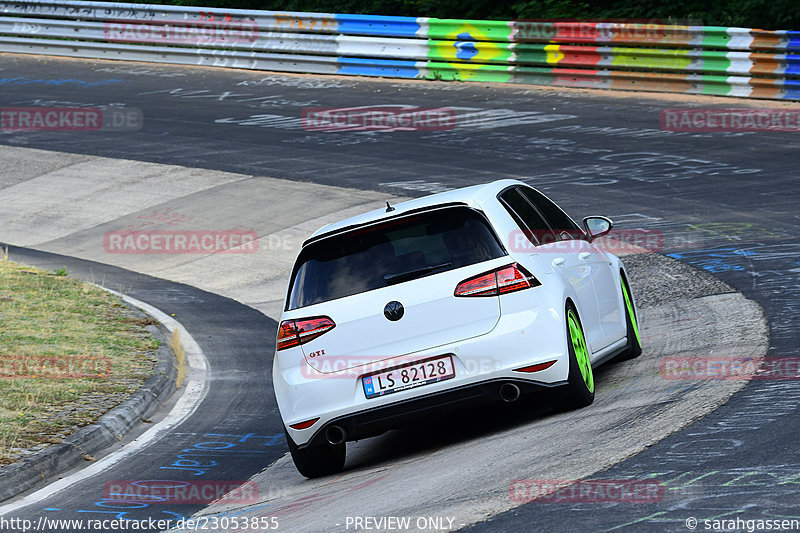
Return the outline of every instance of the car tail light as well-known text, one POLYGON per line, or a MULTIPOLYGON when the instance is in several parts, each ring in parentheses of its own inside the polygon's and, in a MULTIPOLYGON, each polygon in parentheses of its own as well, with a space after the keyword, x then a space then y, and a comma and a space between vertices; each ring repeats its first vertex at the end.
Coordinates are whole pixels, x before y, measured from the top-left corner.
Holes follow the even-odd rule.
POLYGON ((469 278, 459 283, 455 290, 454 295, 458 297, 487 296, 496 296, 537 286, 541 284, 537 279, 519 264, 515 263, 486 273, 469 278))
POLYGON ((315 317, 291 320, 285 320, 279 325, 277 337, 276 348, 278 351, 301 345, 314 339, 335 328, 335 323, 327 316, 315 317))
POLYGON ((554 360, 543 363, 536 364, 520 368, 514 369, 514 371, 529 373, 538 372, 546 369, 550 367, 558 361, 554 360))

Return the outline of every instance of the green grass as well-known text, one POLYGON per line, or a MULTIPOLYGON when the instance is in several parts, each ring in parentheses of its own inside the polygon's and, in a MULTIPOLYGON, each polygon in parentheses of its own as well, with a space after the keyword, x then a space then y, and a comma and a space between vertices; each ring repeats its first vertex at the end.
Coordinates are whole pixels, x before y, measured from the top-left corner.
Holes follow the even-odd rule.
POLYGON ((12 463, 20 458, 24 450, 33 450, 61 440, 78 428, 94 422, 105 412, 122 401, 152 373, 158 343, 145 328, 153 321, 138 316, 114 296, 96 287, 68 278, 65 268, 50 272, 13 263, 0 255, 0 465, 12 463))

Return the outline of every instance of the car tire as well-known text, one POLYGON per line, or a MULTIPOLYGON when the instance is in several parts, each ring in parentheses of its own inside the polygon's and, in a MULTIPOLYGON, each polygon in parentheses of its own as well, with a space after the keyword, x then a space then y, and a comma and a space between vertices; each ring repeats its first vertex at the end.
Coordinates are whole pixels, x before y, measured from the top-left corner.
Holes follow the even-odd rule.
POLYGON ((294 463, 298 471, 304 476, 312 479, 340 472, 343 468, 345 462, 346 450, 346 443, 341 443, 336 445, 332 445, 326 442, 320 444, 310 445, 303 448, 299 448, 285 431, 286 440, 294 463))
POLYGON ((558 388, 555 392, 553 407, 558 411, 572 410, 588 406, 594 401, 595 391, 593 373, 589 357, 589 353, 578 314, 573 305, 567 305, 566 310, 566 335, 569 360, 569 371, 567 384, 558 388))
POLYGON ((623 297, 623 301, 625 306, 624 311, 626 318, 626 334, 628 341, 625 350, 616 357, 616 361, 621 361, 633 359, 640 356, 642 352, 642 348, 636 312, 628 283, 624 276, 620 273, 620 284, 623 297))

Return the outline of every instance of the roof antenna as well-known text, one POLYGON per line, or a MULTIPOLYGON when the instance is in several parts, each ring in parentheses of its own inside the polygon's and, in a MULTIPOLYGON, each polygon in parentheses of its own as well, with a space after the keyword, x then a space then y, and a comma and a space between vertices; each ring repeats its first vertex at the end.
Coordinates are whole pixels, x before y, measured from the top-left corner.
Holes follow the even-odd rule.
POLYGON ((386 203, 386 211, 384 212, 391 212, 395 210, 395 208, 390 205, 388 201, 386 203))

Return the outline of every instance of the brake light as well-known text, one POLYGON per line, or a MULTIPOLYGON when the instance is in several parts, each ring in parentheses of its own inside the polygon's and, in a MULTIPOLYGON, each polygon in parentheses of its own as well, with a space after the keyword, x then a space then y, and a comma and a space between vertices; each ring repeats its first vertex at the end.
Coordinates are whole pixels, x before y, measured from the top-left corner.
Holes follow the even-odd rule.
POLYGON ((497 295, 497 281, 495 271, 490 273, 485 274, 463 281, 456 287, 455 296, 493 296, 497 295))
POLYGON ((531 274, 525 271, 516 263, 510 266, 497 271, 497 280, 499 293, 502 294, 529 288, 535 285, 531 281, 539 282, 531 274))
POLYGON ((496 296, 541 285, 539 281, 519 264, 515 263, 486 273, 469 278, 459 283, 455 290, 454 295, 458 297, 487 296, 496 296))
POLYGON ((285 320, 279 325, 276 344, 277 351, 301 345, 314 339, 335 328, 335 323, 327 316, 320 317, 315 317, 292 320, 285 320))

